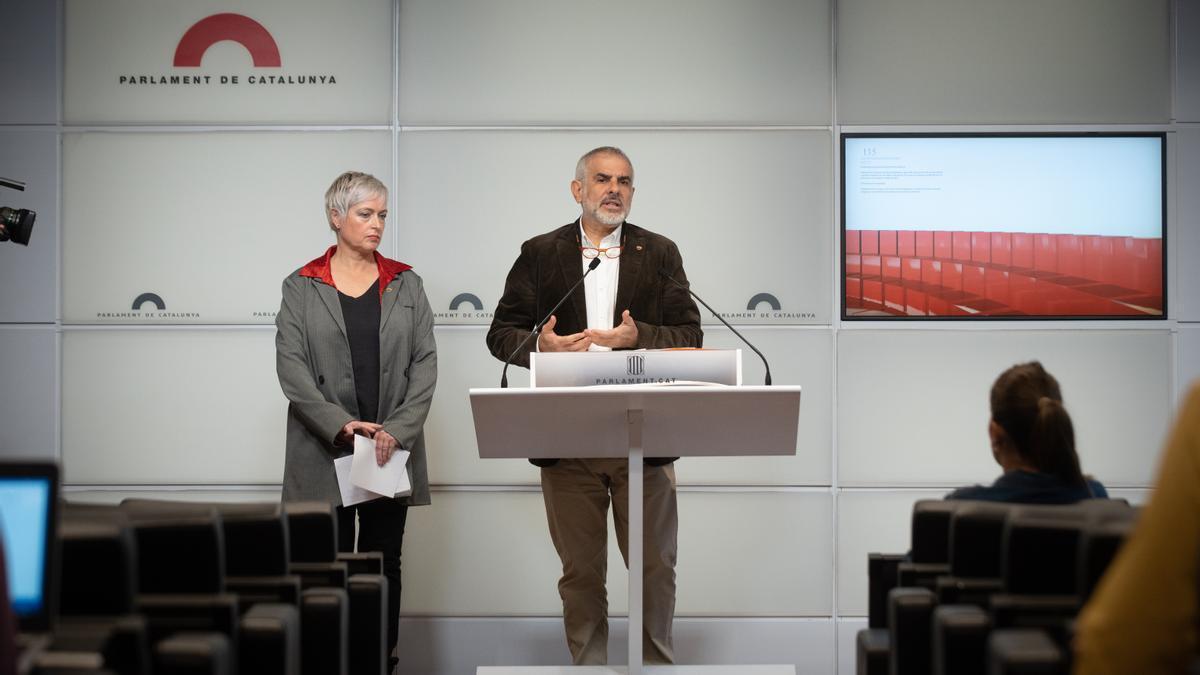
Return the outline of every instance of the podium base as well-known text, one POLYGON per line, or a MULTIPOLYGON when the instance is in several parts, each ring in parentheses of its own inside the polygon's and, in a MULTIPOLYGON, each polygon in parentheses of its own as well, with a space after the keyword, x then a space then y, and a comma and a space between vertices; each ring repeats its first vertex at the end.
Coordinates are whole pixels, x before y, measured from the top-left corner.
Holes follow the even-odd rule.
MULTIPOLYGON (((796 675, 796 667, 792 665, 643 665, 642 672, 647 675, 796 675)), ((517 665, 491 665, 491 667, 481 667, 475 670, 475 675, 626 675, 630 670, 622 665, 531 665, 524 667, 517 665)))

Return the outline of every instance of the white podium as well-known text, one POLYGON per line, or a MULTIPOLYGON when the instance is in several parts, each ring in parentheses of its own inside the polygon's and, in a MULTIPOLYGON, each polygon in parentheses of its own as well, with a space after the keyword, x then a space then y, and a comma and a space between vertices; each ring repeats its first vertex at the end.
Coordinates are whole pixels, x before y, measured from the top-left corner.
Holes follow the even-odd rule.
POLYGON ((796 449, 801 388, 797 386, 628 385, 469 390, 480 458, 596 458, 629 457, 629 509, 628 542, 629 591, 628 668, 604 667, 479 667, 478 675, 506 675, 510 673, 566 674, 700 674, 794 675, 794 666, 642 666, 642 599, 643 461, 645 457, 792 455, 796 449))

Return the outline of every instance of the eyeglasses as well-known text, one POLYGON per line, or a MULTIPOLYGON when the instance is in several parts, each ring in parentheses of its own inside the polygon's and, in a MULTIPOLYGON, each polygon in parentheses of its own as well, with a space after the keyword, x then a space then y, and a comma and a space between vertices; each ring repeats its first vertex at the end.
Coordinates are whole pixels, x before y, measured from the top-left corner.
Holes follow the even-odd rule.
POLYGON ((615 259, 619 257, 621 252, 622 247, 620 245, 605 248, 585 247, 580 247, 582 254, 585 259, 592 259, 597 257, 602 254, 607 258, 611 259, 615 259))

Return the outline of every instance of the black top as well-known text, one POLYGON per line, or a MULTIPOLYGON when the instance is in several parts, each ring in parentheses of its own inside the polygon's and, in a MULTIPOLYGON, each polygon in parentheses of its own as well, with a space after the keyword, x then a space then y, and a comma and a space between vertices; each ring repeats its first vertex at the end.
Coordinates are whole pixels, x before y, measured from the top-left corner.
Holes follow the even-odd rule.
POLYGON ((1087 477, 1087 486, 1065 484, 1057 477, 1046 474, 1015 470, 1003 474, 990 486, 977 485, 958 489, 947 495, 945 499, 980 500, 1015 503, 1038 504, 1068 504, 1091 498, 1108 498, 1107 491, 1099 481, 1087 477))
POLYGON ((380 281, 376 280, 367 291, 355 299, 339 291, 338 295, 345 323, 353 367, 356 394, 360 420, 373 423, 378 421, 380 369, 380 352, 379 337, 381 310, 378 287, 380 281))

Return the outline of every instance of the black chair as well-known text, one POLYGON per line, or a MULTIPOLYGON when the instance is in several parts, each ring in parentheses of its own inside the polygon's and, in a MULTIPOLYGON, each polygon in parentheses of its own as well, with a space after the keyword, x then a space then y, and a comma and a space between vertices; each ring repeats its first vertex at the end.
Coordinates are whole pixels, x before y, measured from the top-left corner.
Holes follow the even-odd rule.
MULTIPOLYGON (((152 500, 124 500, 122 509, 141 518, 152 520, 163 518, 216 518, 220 524, 224 568, 231 573, 220 582, 227 593, 237 596, 240 616, 237 642, 233 645, 242 671, 267 674, 295 675, 300 672, 301 597, 299 577, 288 574, 288 530, 281 506, 276 503, 195 503, 152 500)), ((318 644, 334 645, 338 650, 344 638, 334 635, 317 637, 318 644)))
POLYGON ((174 675, 233 675, 237 673, 234 663, 234 650, 231 646, 228 636, 221 633, 184 632, 165 639, 156 644, 154 660, 156 672, 174 675))
POLYGON ((949 574, 936 579, 936 590, 940 604, 975 604, 986 607, 990 595, 1002 591, 1002 547, 1005 522, 1015 506, 996 502, 966 501, 952 514, 949 537, 949 574))
POLYGON ((1065 652, 1044 631, 1025 629, 994 630, 988 639, 988 675, 1067 675, 1067 662, 1065 652))
POLYGON ((934 609, 932 631, 933 675, 985 675, 987 663, 987 639, 991 629, 991 618, 982 608, 974 605, 941 605, 934 609))
POLYGON ((59 540, 63 556, 60 572, 60 620, 53 634, 50 650, 75 654, 97 654, 106 668, 123 675, 148 675, 151 671, 150 636, 145 618, 134 611, 137 591, 137 562, 132 531, 120 511, 106 507, 91 507, 63 504, 59 540))
POLYGON ((302 673, 306 675, 344 675, 348 672, 349 656, 347 636, 349 629, 348 610, 349 600, 345 589, 327 587, 319 587, 303 591, 301 600, 304 619, 302 623, 301 638, 302 673), (344 638, 331 643, 324 638, 331 635, 341 636, 344 638))
POLYGON ((239 672, 246 674, 265 675, 297 675, 301 672, 300 653, 300 642, 301 630, 299 609, 295 606, 275 603, 261 603, 252 607, 242 616, 240 633, 242 646, 238 659, 239 672))
POLYGON ((179 514, 161 513, 139 508, 123 508, 132 525, 138 554, 138 584, 137 609, 148 619, 153 643, 179 632, 219 632, 226 636, 233 653, 237 654, 238 620, 241 609, 238 596, 225 592, 224 542, 219 515, 210 508, 197 513, 179 514))
POLYGON ((244 610, 262 602, 299 605, 301 585, 300 578, 289 573, 289 532, 281 505, 277 503, 194 503, 157 500, 128 499, 122 502, 122 508, 138 513, 186 515, 215 510, 220 516, 224 540, 225 588, 228 592, 237 594, 244 610))
POLYGON ((1107 518, 1092 524, 1085 530, 1079 552, 1079 568, 1077 576, 1079 584, 1078 592, 1081 602, 1085 604, 1092 594, 1104 574, 1131 533, 1136 523, 1137 509, 1130 509, 1124 517, 1107 518))
POLYGON ((890 654, 890 637, 887 628, 878 628, 874 629, 863 629, 858 632, 856 638, 856 649, 857 653, 856 670, 856 675, 888 675, 890 654))
MULTIPOLYGON (((382 555, 378 553, 347 554, 337 552, 337 520, 334 506, 323 502, 288 502, 284 507, 291 538, 290 570, 301 577, 305 598, 312 603, 309 591, 330 588, 344 589, 348 627, 348 641, 346 649, 349 671, 355 675, 381 675, 387 667, 387 579, 380 572, 351 574, 351 570, 382 570, 382 555)), ((304 661, 305 673, 328 672, 320 669, 334 665, 319 666, 306 655, 304 661)), ((337 600, 333 597, 321 596, 321 600, 313 607, 313 611, 337 600)))
POLYGON ((966 501, 929 501, 914 505, 911 559, 875 553, 868 555, 868 628, 859 632, 856 645, 859 673, 879 673, 886 657, 889 673, 1065 672, 1069 667, 1069 647, 1074 618, 1128 535, 1138 512, 1121 500, 1088 500, 1077 504, 1045 506, 966 501), (1036 657, 1030 657, 1023 648, 1032 646, 1036 657), (993 643, 993 637, 1002 630, 1006 636, 993 643), (1047 642, 1054 650, 1041 649, 1047 642))
POLYGON ((869 553, 868 558, 868 628, 873 629, 886 629, 888 625, 888 593, 898 585, 898 567, 907 557, 903 554, 869 553))
POLYGON ((898 585, 902 587, 919 587, 936 589, 936 578, 949 574, 950 550, 950 528, 953 515, 966 502, 951 500, 920 500, 914 504, 912 517, 911 532, 910 560, 898 566, 898 585))
POLYGON ((1041 628, 1062 644, 1066 644, 1070 622, 1081 609, 1085 595, 1081 591, 1088 587, 1088 574, 1097 580, 1115 553, 1115 543, 1107 558, 1098 549, 1095 557, 1088 558, 1087 532, 1103 530, 1108 524, 1129 521, 1137 514, 1126 502, 1110 500, 1090 500, 1073 505, 1053 506, 1024 506, 1015 510, 1006 523, 1003 550, 1003 592, 991 596, 992 617, 996 628, 1041 628))
POLYGON ((890 641, 889 672, 893 675, 927 675, 931 670, 931 629, 933 612, 937 605, 934 593, 928 589, 899 587, 889 592, 889 625, 890 641))

